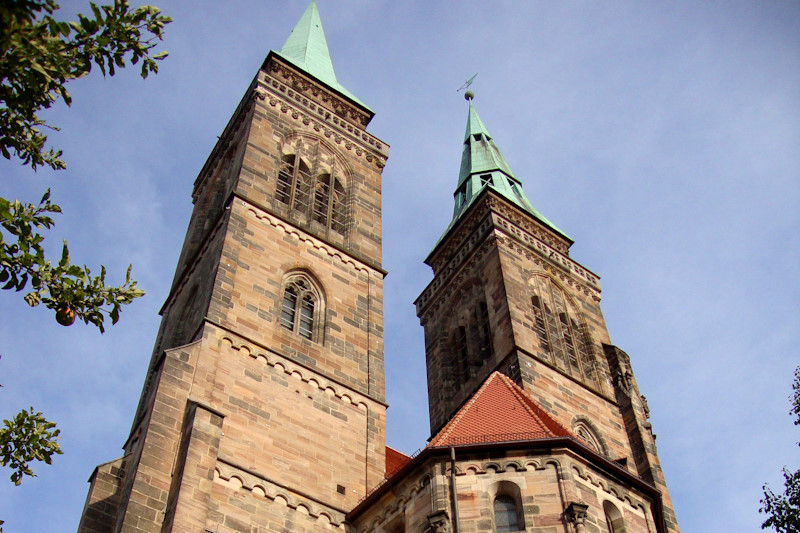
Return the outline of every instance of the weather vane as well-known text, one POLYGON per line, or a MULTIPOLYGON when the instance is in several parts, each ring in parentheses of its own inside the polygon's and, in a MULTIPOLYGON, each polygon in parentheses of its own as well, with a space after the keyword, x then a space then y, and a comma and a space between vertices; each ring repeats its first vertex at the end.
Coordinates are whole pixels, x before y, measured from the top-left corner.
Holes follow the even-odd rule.
POLYGON ((457 88, 457 92, 459 92, 468 88, 473 82, 473 81, 478 74, 477 72, 475 75, 474 75, 470 78, 458 89, 457 88))

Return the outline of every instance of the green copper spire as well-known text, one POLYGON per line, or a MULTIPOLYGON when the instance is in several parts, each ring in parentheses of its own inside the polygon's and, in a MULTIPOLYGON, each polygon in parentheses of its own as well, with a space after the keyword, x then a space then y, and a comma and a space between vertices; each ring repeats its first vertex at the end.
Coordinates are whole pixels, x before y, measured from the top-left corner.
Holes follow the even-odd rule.
POLYGON ((323 29, 318 9, 315 0, 311 0, 308 6, 280 51, 274 53, 298 68, 360 106, 371 112, 369 108, 343 87, 337 81, 323 29))
POLYGON ((457 187, 454 195, 455 201, 453 218, 445 233, 445 235, 485 188, 490 188, 504 198, 530 214, 552 230, 571 241, 567 235, 534 208, 524 191, 521 183, 514 174, 478 114, 472 102, 474 95, 470 90, 464 94, 469 103, 469 108, 460 169, 457 187))
MULTIPOLYGON (((458 186, 460 187, 471 175, 484 172, 499 171, 510 177, 515 179, 514 175, 477 113, 470 97, 469 102, 469 110, 463 148, 461 166, 459 174, 458 186)), ((467 95, 473 95, 469 91, 467 95)))

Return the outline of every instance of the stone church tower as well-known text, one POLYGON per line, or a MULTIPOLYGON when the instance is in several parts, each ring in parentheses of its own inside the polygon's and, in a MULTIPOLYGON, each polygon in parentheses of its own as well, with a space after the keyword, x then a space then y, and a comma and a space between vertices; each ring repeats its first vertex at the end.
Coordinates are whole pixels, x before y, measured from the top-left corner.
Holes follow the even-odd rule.
POLYGON ((192 193, 194 208, 170 293, 161 311, 163 317, 138 409, 121 458, 96 468, 79 530, 83 531, 313 531, 325 524, 341 525, 348 510, 384 477, 386 412, 383 363, 381 237, 381 173, 388 155, 388 146, 365 131, 374 113, 337 82, 315 2, 311 3, 281 50, 270 52, 199 174, 192 193))
POLYGON ((388 146, 365 131, 374 113, 336 81, 316 5, 313 0, 280 51, 270 51, 194 184, 194 209, 160 327, 138 409, 121 458, 96 467, 79 528, 81 532, 280 532, 417 533, 452 532, 679 533, 657 455, 647 405, 635 382, 628 355, 612 345, 601 314, 599 277, 568 256, 572 239, 535 209, 473 106, 471 92, 452 221, 426 260, 435 277, 415 302, 425 333, 431 438, 422 452, 411 458, 385 445, 381 243, 381 173, 388 156, 388 146))

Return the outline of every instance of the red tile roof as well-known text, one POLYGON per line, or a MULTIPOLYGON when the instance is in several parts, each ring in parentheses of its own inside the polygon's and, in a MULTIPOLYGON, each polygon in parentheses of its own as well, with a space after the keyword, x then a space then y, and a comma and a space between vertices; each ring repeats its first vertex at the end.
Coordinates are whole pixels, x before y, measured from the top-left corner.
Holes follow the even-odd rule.
POLYGON ((408 463, 412 458, 386 445, 385 450, 385 477, 388 478, 401 469, 404 465, 408 463))
POLYGON ((503 442, 561 437, 574 437, 574 435, 551 417, 520 387, 509 378, 499 372, 493 372, 481 387, 447 424, 430 442, 428 447, 434 447, 497 442, 503 442))

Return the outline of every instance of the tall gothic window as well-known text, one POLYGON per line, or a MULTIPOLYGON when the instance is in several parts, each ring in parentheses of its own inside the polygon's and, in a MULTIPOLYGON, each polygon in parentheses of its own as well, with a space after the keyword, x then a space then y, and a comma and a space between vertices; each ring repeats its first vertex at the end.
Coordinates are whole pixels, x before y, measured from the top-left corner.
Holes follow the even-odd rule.
POLYGON ((489 313, 488 307, 482 295, 483 289, 480 285, 474 285, 461 291, 462 303, 455 306, 457 309, 454 315, 455 323, 451 335, 451 374, 455 380, 456 387, 460 386, 474 375, 475 370, 492 357, 493 347, 489 313))
POLYGON ((294 221, 307 226, 314 231, 324 231, 327 236, 332 231, 341 235, 345 234, 347 225, 345 180, 342 163, 336 160, 335 155, 318 141, 293 139, 283 148, 287 153, 282 155, 276 183, 275 199, 289 208, 294 221))
POLYGON ((530 280, 535 293, 531 298, 531 305, 534 329, 539 343, 540 352, 546 360, 571 375, 585 381, 596 383, 595 361, 588 332, 581 319, 581 313, 562 290, 545 277, 537 276, 530 280))
POLYGON ((321 329, 318 323, 321 312, 322 303, 319 293, 309 279, 304 274, 295 274, 286 281, 281 304, 280 321, 281 326, 296 333, 300 336, 310 340, 315 340, 315 333, 321 329))
POLYGON ((344 209, 345 191, 340 181, 329 174, 323 174, 318 177, 315 188, 313 214, 312 212, 313 219, 323 225, 340 233, 344 233, 345 224, 344 209))
POLYGON ((308 164, 297 154, 283 154, 279 173, 276 194, 276 198, 281 202, 301 212, 306 212, 309 205, 309 199, 312 180, 311 173, 308 164))

